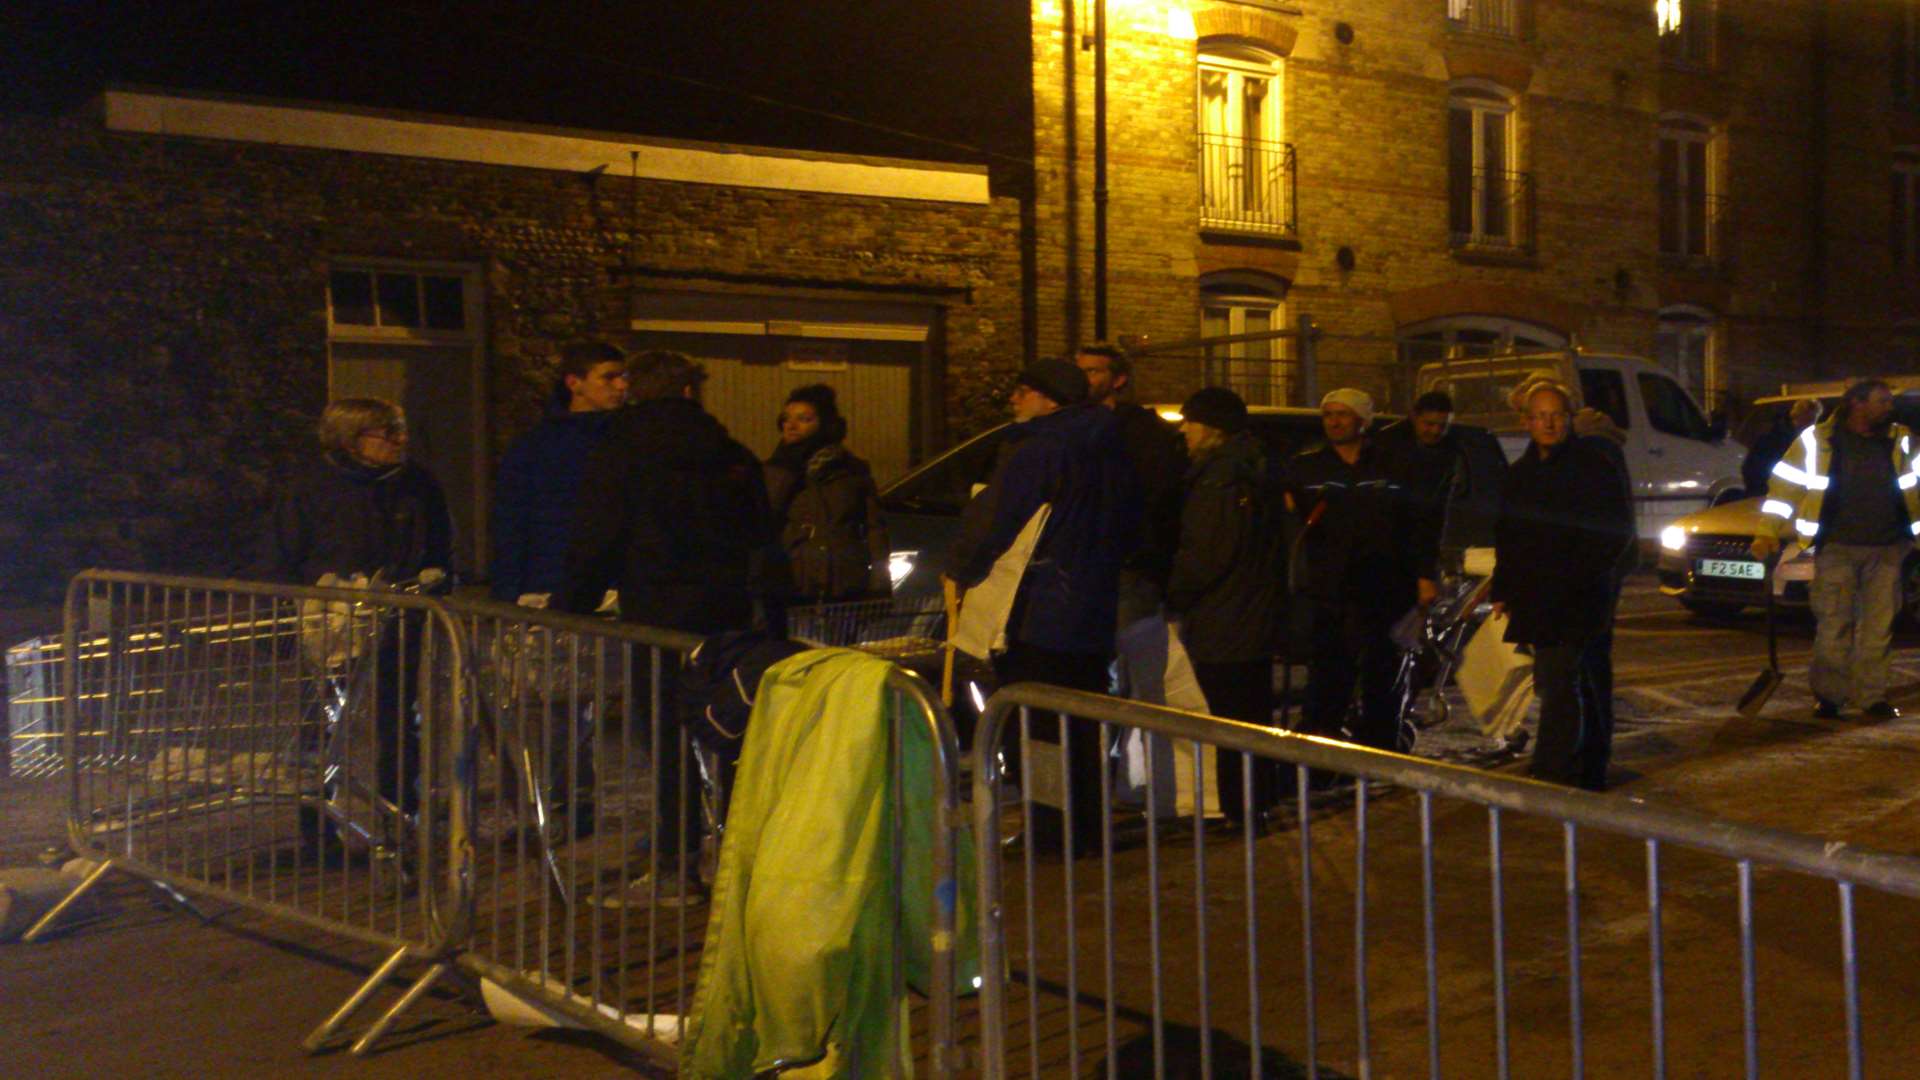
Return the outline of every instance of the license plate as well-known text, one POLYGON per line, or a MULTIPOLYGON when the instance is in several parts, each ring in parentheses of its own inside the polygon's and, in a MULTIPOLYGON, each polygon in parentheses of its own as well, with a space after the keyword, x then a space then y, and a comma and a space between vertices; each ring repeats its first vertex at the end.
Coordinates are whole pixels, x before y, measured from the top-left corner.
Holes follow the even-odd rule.
POLYGON ((1764 564, 1756 561, 1705 559, 1697 562, 1696 571, 1699 575, 1714 577, 1756 580, 1765 580, 1764 564))

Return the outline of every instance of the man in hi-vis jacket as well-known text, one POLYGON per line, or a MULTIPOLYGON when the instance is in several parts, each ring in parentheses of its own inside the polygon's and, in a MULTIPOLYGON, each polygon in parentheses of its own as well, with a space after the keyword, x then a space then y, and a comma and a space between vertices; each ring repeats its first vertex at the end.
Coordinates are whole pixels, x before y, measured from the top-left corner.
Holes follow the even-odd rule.
POLYGON ((1845 702, 1864 703, 1863 714, 1875 720, 1893 719, 1900 714, 1885 698, 1889 675, 1892 624, 1901 598, 1901 568, 1920 529, 1920 450, 1907 428, 1891 422, 1893 395, 1885 382, 1867 379, 1847 389, 1833 417, 1803 431, 1773 469, 1762 510, 1777 532, 1755 538, 1752 554, 1764 561, 1778 551, 1782 539, 1797 536, 1817 552, 1810 599, 1817 626, 1810 676, 1818 718, 1836 718, 1845 702))

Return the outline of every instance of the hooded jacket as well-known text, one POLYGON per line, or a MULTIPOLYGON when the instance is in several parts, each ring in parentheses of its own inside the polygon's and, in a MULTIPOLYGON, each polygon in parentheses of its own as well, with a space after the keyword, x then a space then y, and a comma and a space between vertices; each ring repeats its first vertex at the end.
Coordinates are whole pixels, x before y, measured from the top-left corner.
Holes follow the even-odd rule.
MULTIPOLYGON (((1817 545, 1831 509, 1838 501, 1824 498, 1834 482, 1833 441, 1841 416, 1837 414, 1803 430, 1772 469, 1767 495, 1761 507, 1783 539, 1795 535, 1810 545, 1817 545)), ((1912 534, 1920 537, 1920 455, 1909 430, 1896 422, 1888 429, 1898 494, 1912 534)), ((1842 491, 1844 497, 1856 497, 1858 493, 1842 491)))
POLYGON ((964 588, 981 581, 1042 504, 1051 504, 1050 516, 1022 579, 1009 624, 1009 639, 1059 651, 1080 654, 1107 654, 1113 650, 1121 563, 1136 550, 1142 511, 1136 479, 1120 437, 1119 420, 1106 408, 1082 403, 1011 426, 1001 443, 998 463, 988 486, 963 512, 959 537, 948 554, 947 574, 964 588))
POLYGON ((571 412, 557 394, 540 422, 511 446, 500 463, 493 492, 491 526, 493 551, 490 572, 492 597, 509 602, 526 593, 552 593, 564 588, 570 536, 588 458, 601 441, 614 414, 610 411, 571 412))
POLYGON ((870 467, 834 437, 778 447, 764 468, 768 492, 797 599, 831 601, 887 593, 891 584, 886 574, 890 548, 870 467))
POLYGON ((594 611, 610 583, 618 582, 622 619, 703 634, 750 627, 754 620, 756 599, 763 596, 773 536, 760 462, 692 399, 671 397, 641 401, 615 412, 600 444, 588 458, 571 539, 566 581, 557 606, 577 613, 594 611))
POLYGON ((346 578, 362 574, 390 583, 412 579, 428 568, 451 570, 452 526, 444 495, 436 480, 424 467, 411 461, 392 466, 367 466, 331 450, 292 481, 277 500, 254 573, 261 580, 310 585, 329 572, 346 578))
POLYGON ((1273 504, 1264 446, 1256 436, 1242 431, 1195 461, 1188 469, 1177 544, 1167 590, 1167 608, 1181 620, 1182 641, 1193 660, 1205 663, 1235 663, 1269 658, 1280 597, 1278 507, 1273 504))

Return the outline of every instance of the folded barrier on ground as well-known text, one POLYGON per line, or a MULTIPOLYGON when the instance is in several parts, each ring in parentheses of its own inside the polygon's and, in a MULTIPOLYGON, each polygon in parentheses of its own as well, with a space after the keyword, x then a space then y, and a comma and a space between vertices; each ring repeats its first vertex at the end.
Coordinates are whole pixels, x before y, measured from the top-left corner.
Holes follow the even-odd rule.
MULTIPOLYGON (((701 640, 679 632, 490 603, 462 601, 450 605, 474 651, 473 760, 475 861, 472 932, 459 954, 458 965, 482 981, 497 1006, 602 1033, 669 1067, 676 1066, 685 1024, 697 986, 710 913, 702 882, 711 882, 731 781, 731 763, 707 741, 691 738, 688 725, 702 721, 698 708, 676 710, 683 659, 701 640)), ((959 812, 958 752, 951 722, 925 682, 895 667, 886 681, 897 715, 924 723, 933 748, 935 922, 928 930, 934 961, 930 989, 910 1022, 912 1051, 935 1076, 951 1075, 954 1023, 953 905, 959 812)), ((899 723, 889 735, 891 768, 901 767, 899 723)), ((906 1000, 898 963, 890 973, 898 998, 906 1000)), ((907 932, 905 915, 894 911, 894 933, 907 932)))
MULTIPOLYGON (((972 751, 983 983, 976 1031, 983 1075, 1444 1075, 1749 1075, 1865 1075, 1871 1062, 1900 1073, 1920 1050, 1920 975, 1906 959, 1920 885, 1920 860, 1688 813, 1171 709, 1035 684, 1015 684, 990 697, 972 751), (1122 792, 1107 754, 1128 732, 1224 749, 1218 772, 1241 780, 1221 801, 1240 824, 1207 821, 1154 788, 1122 792), (1074 815, 1075 784, 1098 786, 1097 804, 1074 815), (1264 820, 1255 799, 1277 798, 1264 820)), ((1206 786, 1198 752, 1192 754, 1194 791, 1206 786)))
POLYGON ((190 896, 227 902, 392 950, 373 976, 308 1038, 310 1049, 323 1043, 410 961, 426 971, 354 1046, 362 1051, 449 969, 445 959, 466 935, 469 902, 465 808, 451 750, 466 707, 463 639, 437 601, 400 592, 274 586, 239 581, 86 571, 69 585, 63 628, 63 753, 69 787, 69 834, 74 852, 100 862, 79 888, 24 935, 30 941, 44 933, 73 901, 113 869, 136 875, 192 910, 190 896))

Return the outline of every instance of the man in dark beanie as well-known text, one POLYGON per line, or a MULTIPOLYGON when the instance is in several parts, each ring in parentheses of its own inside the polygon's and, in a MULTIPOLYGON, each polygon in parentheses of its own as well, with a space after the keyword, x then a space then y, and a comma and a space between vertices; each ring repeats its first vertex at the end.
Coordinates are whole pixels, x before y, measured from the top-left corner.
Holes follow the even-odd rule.
MULTIPOLYGON (((1042 505, 1050 506, 1049 516, 1021 579, 1006 630, 1007 648, 993 660, 1001 684, 1032 680, 1097 692, 1105 691, 1114 647, 1118 579, 1122 560, 1134 550, 1140 517, 1139 496, 1112 411, 1088 403, 1088 379, 1077 366, 1058 359, 1040 359, 1024 368, 1008 400, 1016 423, 1004 437, 999 461, 987 487, 963 512, 960 535, 949 554, 945 574, 963 589, 981 582, 1042 505)), ((1094 723, 1076 720, 1071 724, 1074 844, 1077 854, 1100 843, 1100 772, 1106 756, 1094 723)), ((1031 835, 1039 850, 1065 851, 1066 839, 1060 811, 1036 806, 1031 835)), ((1039 719, 1032 734, 1037 740, 1059 742, 1058 726, 1039 719)))
MULTIPOLYGON (((1282 508, 1269 481, 1265 445, 1247 429, 1247 407, 1239 396, 1226 388, 1210 387, 1194 393, 1183 408, 1181 429, 1191 461, 1186 477, 1178 540, 1165 597, 1211 714, 1265 726, 1273 724, 1272 643, 1280 598, 1278 567, 1282 508)), ((1230 819, 1241 821, 1250 801, 1255 817, 1272 807, 1282 792, 1279 764, 1257 758, 1252 764, 1253 790, 1245 793, 1242 754, 1221 753, 1217 770, 1221 811, 1230 819)))

